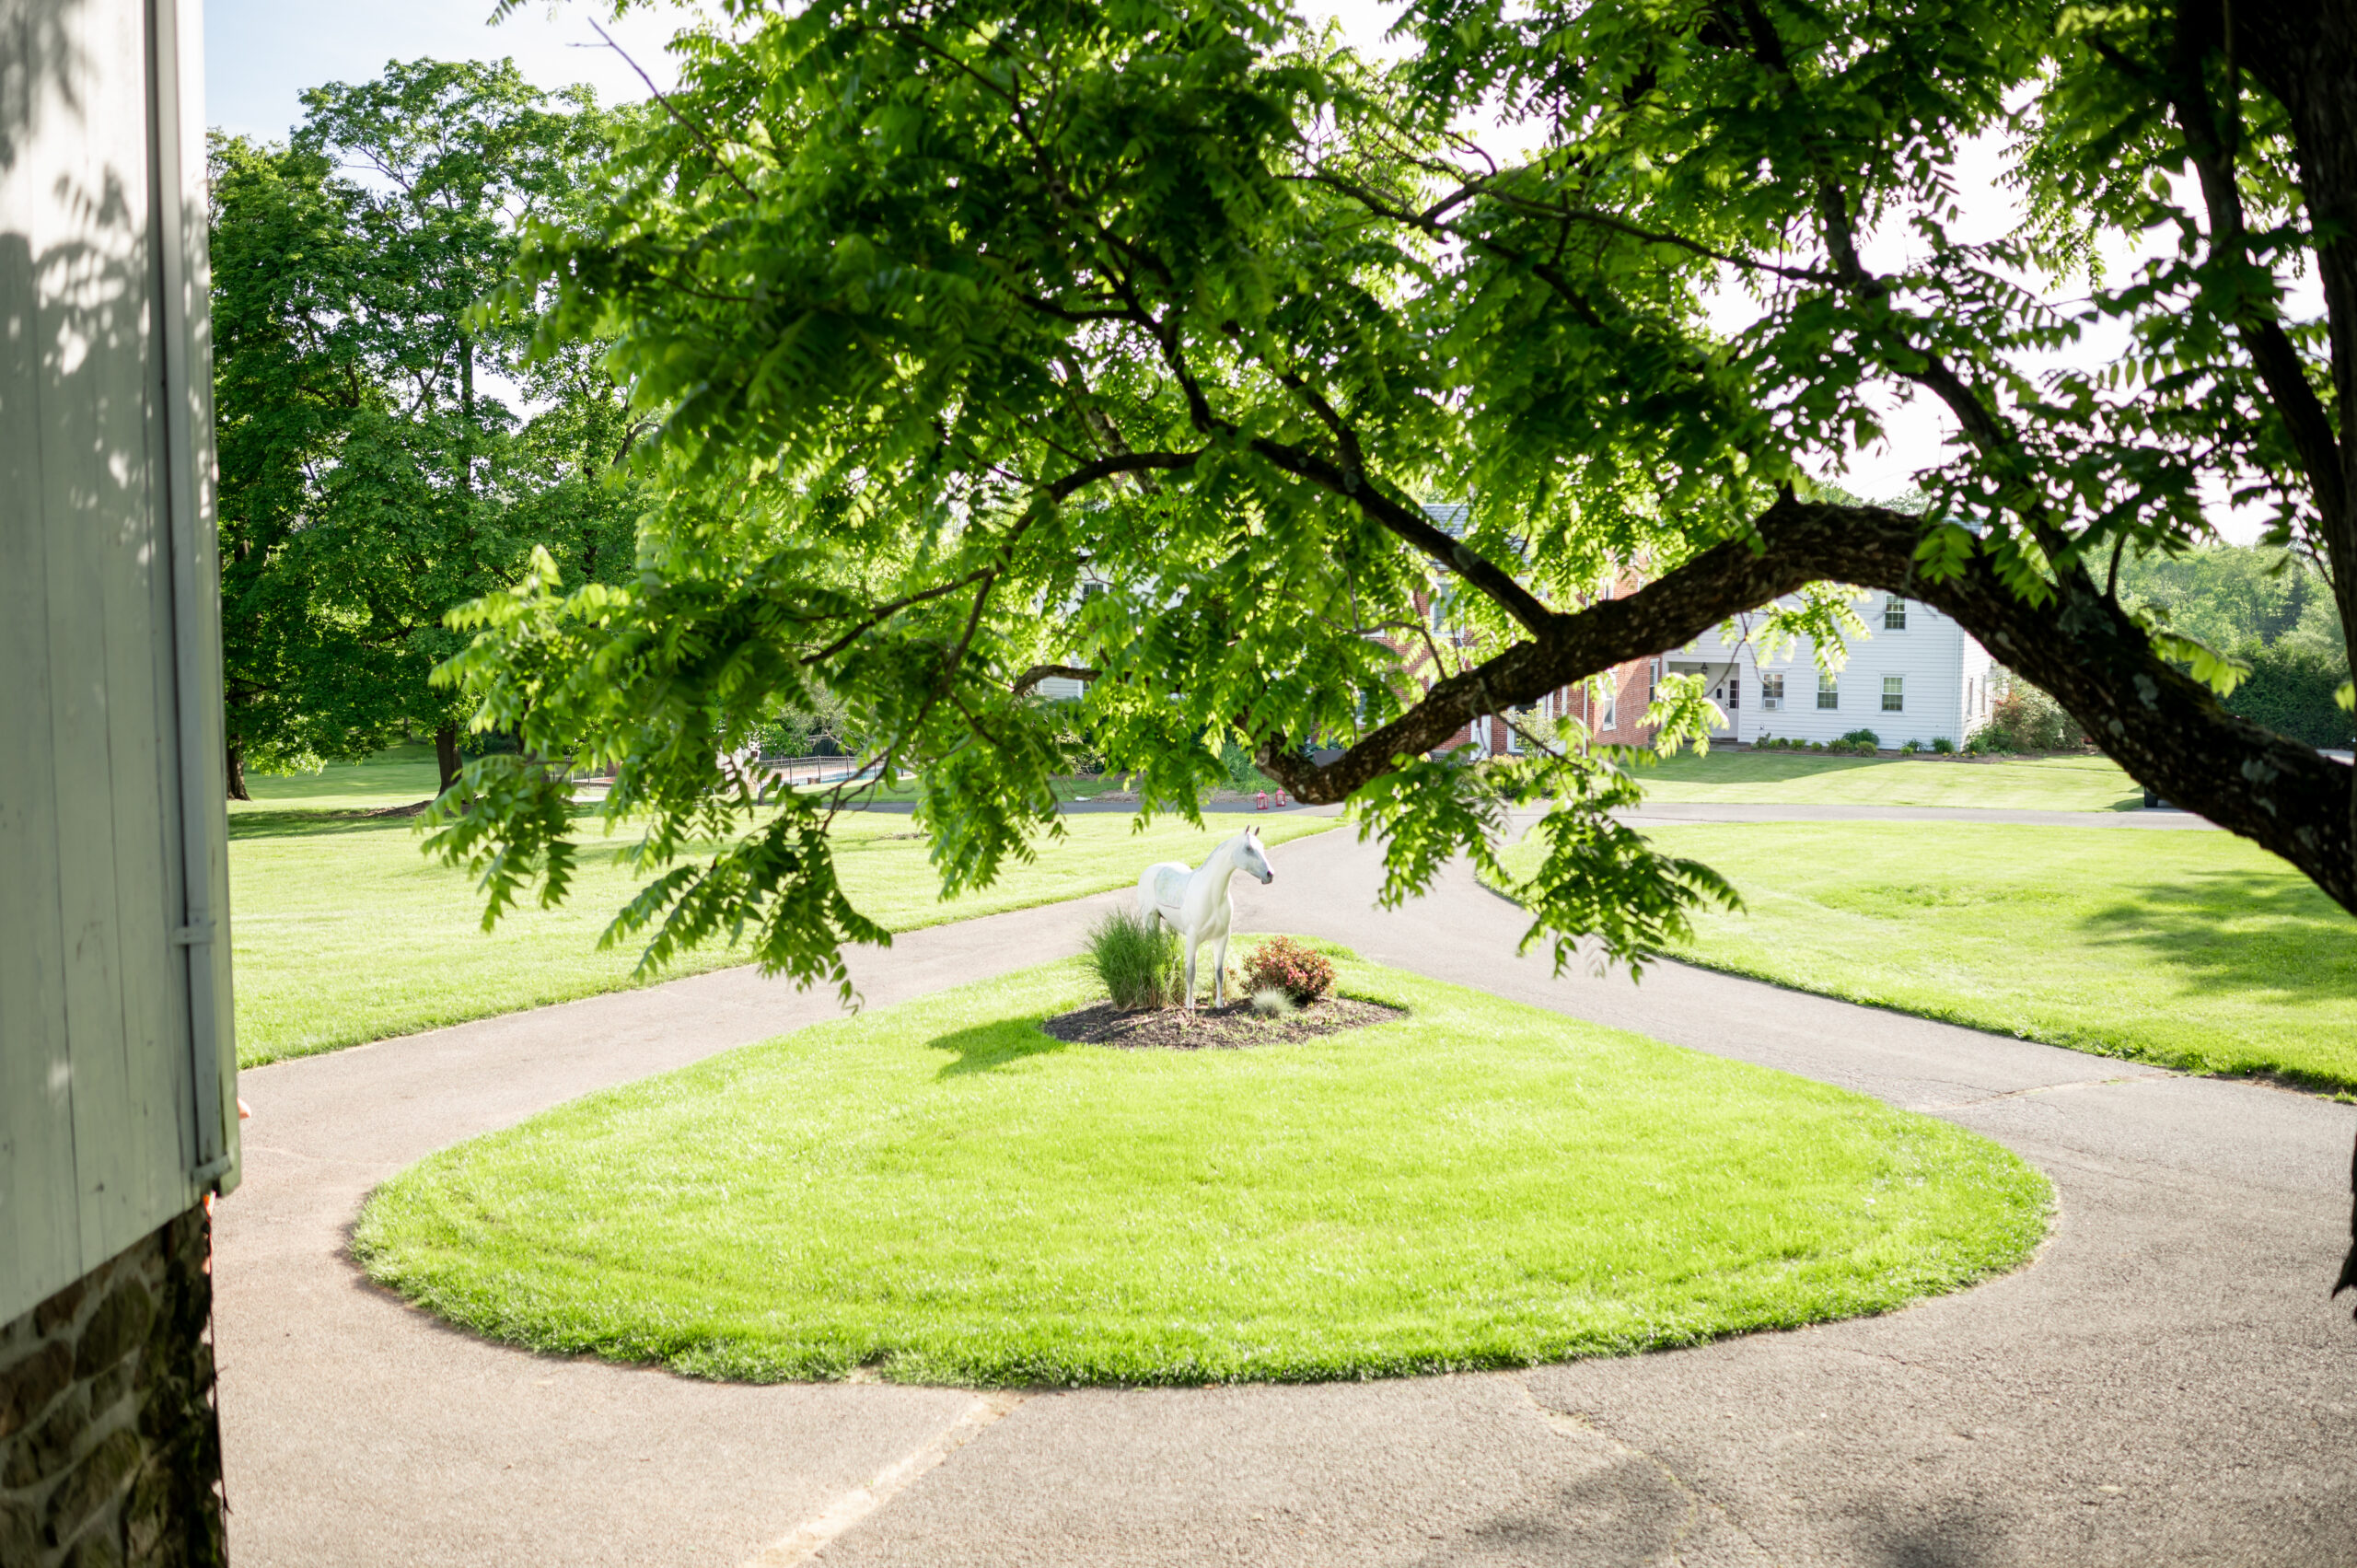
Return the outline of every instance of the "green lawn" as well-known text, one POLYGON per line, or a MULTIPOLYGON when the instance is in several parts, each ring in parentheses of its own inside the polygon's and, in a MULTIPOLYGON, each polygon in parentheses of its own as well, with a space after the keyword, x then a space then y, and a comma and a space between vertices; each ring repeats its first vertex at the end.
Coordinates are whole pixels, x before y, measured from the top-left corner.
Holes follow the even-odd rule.
POLYGON ((363 811, 414 804, 438 794, 438 771, 432 745, 420 743, 392 748, 359 763, 331 763, 319 773, 285 775, 247 774, 250 802, 229 802, 232 819, 252 816, 267 817, 288 811, 363 811))
MULTIPOLYGON (((575 890, 561 910, 515 912, 489 936, 479 929, 482 903, 471 878, 424 859, 413 822, 261 803, 233 819, 230 857, 237 1022, 241 1062, 250 1065, 628 987, 637 949, 597 951, 596 938, 638 883, 590 838, 575 890)), ((1243 824, 1212 817, 1208 832, 1168 819, 1138 835, 1129 814, 1071 816, 1062 842, 1041 844, 1034 863, 1008 867, 990 890, 942 904, 925 844, 906 815, 853 813, 838 819, 839 864, 844 885, 863 912, 898 932, 1132 885, 1145 864, 1168 858, 1197 862, 1243 824)), ((1335 826, 1335 819, 1289 815, 1257 819, 1271 845, 1335 826)), ((746 962, 743 953, 714 947, 683 955, 668 973, 689 974, 746 962)), ((326 799, 362 798, 366 791, 330 776, 326 799)))
MULTIPOLYGON (((291 810, 370 810, 413 804, 438 794, 438 772, 433 747, 425 742, 393 747, 358 763, 330 763, 319 773, 286 775, 248 774, 250 802, 230 802, 232 815, 272 814, 291 810)), ((1051 781, 1058 800, 1093 799, 1117 788, 1118 782, 1101 777, 1067 776, 1051 781)), ((890 786, 877 786, 865 797, 903 804, 915 798, 914 782, 904 779, 890 786)))
POLYGON ((1192 1052, 1062 1044, 1035 1023, 1095 993, 1076 962, 1059 963, 819 1026, 571 1104, 430 1157, 377 1191, 359 1222, 354 1249, 375 1278, 466 1328, 543 1352, 659 1363, 691 1375, 756 1380, 840 1377, 863 1366, 896 1381, 978 1385, 1342 1378, 1521 1365, 1669 1345, 1886 1309, 2015 1266, 2040 1239, 2049 1200, 2045 1180, 2005 1150, 1960 1128, 1824 1085, 1613 1031, 1387 970, 1342 961, 1340 989, 1409 1007, 1411 1018, 1295 1045, 1192 1052))
MULTIPOLYGON (((1801 989, 2077 1049, 2207 1073, 2270 1074, 2318 1087, 2357 1090, 2357 923, 2278 859, 2226 833, 1938 823, 1807 823, 1678 827, 1650 830, 1665 850, 1701 859, 1730 877, 1747 901, 1748 912, 1702 917, 1690 959, 1801 989)), ((1522 871, 1536 862, 1536 847, 1517 846, 1507 864, 1522 871)))
POLYGON ((1655 800, 1792 804, 1827 803, 2100 811, 2142 809, 2142 791, 2117 764, 2097 755, 1994 760, 1829 756, 1718 749, 1702 757, 1682 752, 1638 773, 1648 798, 1655 800))

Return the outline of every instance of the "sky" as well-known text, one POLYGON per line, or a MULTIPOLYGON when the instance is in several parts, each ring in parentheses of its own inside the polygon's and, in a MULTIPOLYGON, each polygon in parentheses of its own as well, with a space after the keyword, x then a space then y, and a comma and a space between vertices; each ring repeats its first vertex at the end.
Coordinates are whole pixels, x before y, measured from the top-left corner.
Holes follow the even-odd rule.
MULTIPOLYGON (((635 10, 617 20, 605 16, 606 6, 528 0, 496 26, 488 21, 493 0, 360 0, 323 6, 317 0, 207 0, 205 17, 207 121, 215 126, 268 140, 283 140, 301 117, 300 92, 323 82, 368 80, 393 59, 513 57, 527 78, 546 88, 585 81, 607 102, 642 99, 648 91, 631 61, 666 87, 674 77, 663 47, 686 13, 671 7, 635 10), (606 28, 631 60, 600 43, 591 18, 606 28)), ((1953 432, 1953 422, 1926 397, 1884 408, 1887 437, 1821 476, 1871 498, 1890 498, 1909 489, 1913 472, 1937 460, 1953 432)), ((2001 183, 2003 151, 1993 145, 1969 149, 1958 180, 1964 217, 1956 227, 1960 238, 1991 238, 2013 226, 2017 209, 2001 183)), ((1383 38, 1400 7, 1398 0, 1308 0, 1305 11, 1339 21, 1352 43, 1366 53, 1388 52, 1383 38)), ((1494 153, 1515 151, 1528 133, 1493 124, 1471 128, 1494 153)), ((2221 518, 2228 537, 2247 540, 2258 531, 2257 516, 2221 518)))
POLYGON ((600 43, 590 21, 594 17, 664 87, 674 79, 662 48, 676 28, 679 12, 640 10, 614 21, 592 6, 528 0, 497 26, 487 23, 494 0, 348 0, 324 5, 316 0, 205 0, 206 109, 210 125, 262 139, 283 141, 303 115, 299 96, 304 89, 332 81, 371 80, 392 60, 513 57, 527 78, 544 88, 586 82, 607 102, 643 99, 647 87, 621 58, 600 43))

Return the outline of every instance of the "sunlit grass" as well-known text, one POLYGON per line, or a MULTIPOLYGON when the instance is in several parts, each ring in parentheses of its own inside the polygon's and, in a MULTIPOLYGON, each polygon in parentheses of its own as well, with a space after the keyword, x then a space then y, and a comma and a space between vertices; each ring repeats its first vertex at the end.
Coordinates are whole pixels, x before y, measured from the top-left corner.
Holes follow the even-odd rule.
MULTIPOLYGON (((2279 859, 2226 833, 1938 823, 1693 825, 1648 830, 1666 851, 1700 859, 1727 876, 1748 902, 1746 913, 1703 915, 1688 958, 1802 989, 2077 1049, 2208 1073, 2275 1074, 2332 1088, 2357 1088, 2357 922, 2279 859)), ((1507 864, 1526 873, 1537 860, 1534 846, 1516 846, 1507 864)))
POLYGON ((1720 748, 1702 757, 1684 752, 1638 772, 1649 800, 1746 804, 1844 804, 2105 811, 2142 809, 2142 789, 2107 758, 2091 755, 1995 760, 1830 756, 1720 748))
POLYGON ((280 775, 248 773, 246 780, 251 801, 228 803, 232 820, 250 816, 273 817, 289 811, 367 811, 414 804, 433 798, 439 791, 439 775, 433 746, 424 742, 394 747, 362 762, 329 763, 319 772, 280 775))
POLYGON ((372 1274, 461 1325, 544 1352, 656 1362, 695 1375, 759 1380, 840 1377, 861 1366, 899 1381, 974 1384, 1317 1379, 1521 1365, 1659 1346, 1885 1309, 2015 1265, 2043 1233, 2047 1184, 2008 1152, 1959 1128, 1835 1088, 1351 961, 1341 964, 1340 990, 1410 1008, 1408 1019, 1292 1045, 1197 1052, 1064 1044, 1035 1026, 1094 993, 1082 964, 1072 960, 828 1024, 575 1103, 431 1157, 377 1191, 355 1239, 372 1274))
MULTIPOLYGON (((494 934, 481 932, 482 899, 470 877, 424 859, 413 820, 282 809, 238 817, 230 845, 235 988, 240 1059, 249 1065, 628 987, 639 955, 635 945, 599 952, 598 935, 642 880, 613 861, 593 824, 573 894, 558 910, 522 909, 503 917, 494 934)), ((1198 862, 1239 826, 1212 816, 1205 831, 1167 819, 1138 834, 1129 814, 1067 817, 1062 842, 1041 843, 1035 862, 1007 865, 993 887, 943 904, 925 841, 907 815, 851 813, 836 820, 839 874, 857 908, 899 932, 1132 885, 1144 865, 1167 858, 1198 862)), ((714 946, 679 955, 665 976, 691 974, 748 962, 746 952, 714 946)), ((1335 826, 1333 819, 1291 815, 1259 820, 1272 845, 1335 826)))

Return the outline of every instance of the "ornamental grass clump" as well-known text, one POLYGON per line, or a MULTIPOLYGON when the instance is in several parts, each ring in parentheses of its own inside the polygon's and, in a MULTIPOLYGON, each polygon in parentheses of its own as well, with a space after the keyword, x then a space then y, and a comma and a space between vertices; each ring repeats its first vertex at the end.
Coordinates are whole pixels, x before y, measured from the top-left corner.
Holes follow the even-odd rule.
POLYGON ((1264 990, 1281 991, 1295 1006, 1306 1006, 1325 993, 1334 981, 1334 967, 1326 958, 1293 938, 1276 935, 1260 945, 1248 960, 1245 971, 1246 990, 1256 997, 1264 990))
POLYGON ((1164 1008, 1178 1005, 1184 987, 1183 964, 1178 937, 1158 920, 1148 922, 1131 910, 1116 909, 1094 924, 1087 933, 1088 959, 1116 1007, 1130 1011, 1164 1008))

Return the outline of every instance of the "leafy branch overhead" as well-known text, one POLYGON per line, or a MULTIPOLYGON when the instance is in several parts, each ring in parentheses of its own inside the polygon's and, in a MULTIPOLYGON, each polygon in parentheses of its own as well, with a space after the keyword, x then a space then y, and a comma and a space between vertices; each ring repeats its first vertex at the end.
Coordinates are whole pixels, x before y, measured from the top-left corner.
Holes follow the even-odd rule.
MULTIPOLYGON (((2270 507, 2278 542, 2314 558, 2353 625, 2346 407, 2357 379, 2330 346, 2357 328, 2357 263, 2340 242, 2357 197, 2354 28, 2315 28, 2312 6, 2181 4, 2091 11, 1953 0, 1801 6, 1755 0, 1676 8, 1422 0, 1405 14, 1399 63, 1372 65, 1273 6, 1160 0, 826 0, 787 12, 740 3, 675 45, 681 80, 625 141, 586 219, 533 230, 517 294, 540 301, 540 352, 599 339, 653 431, 637 459, 663 494, 630 584, 581 588, 544 573, 474 610, 477 643, 448 668, 482 702, 478 721, 619 771, 609 811, 645 821, 647 867, 675 865, 623 919, 656 945, 747 932, 772 968, 841 979, 840 943, 873 935, 839 897, 821 830, 833 798, 763 794, 724 762, 773 713, 833 694, 889 772, 913 773, 946 890, 982 883, 1055 823, 1051 786, 1068 733, 1035 693, 1049 674, 1085 676, 1087 741, 1158 807, 1193 810, 1231 734, 1305 801, 1359 801, 1404 898, 1458 852, 1488 862, 1510 806, 1544 806, 1546 857, 1522 889, 1542 935, 1642 961, 1727 887, 1616 823, 1630 762, 1561 734, 1511 767, 1431 756, 1461 728, 1820 582, 1900 591, 1953 614, 2147 784, 2268 846, 2357 908, 2349 772, 2218 705, 2230 676, 2120 603, 2117 563, 2207 540, 2205 496, 2270 507), (1878 432, 1891 396, 1929 400, 1956 436, 1923 459, 1922 511, 1840 503, 1809 482, 1878 432), (1975 140, 2008 145, 2030 220, 1995 240, 1953 235, 1958 162, 1975 140), (1412 678, 1377 633, 1430 637, 1433 597, 1448 602, 1449 645, 1412 678), (1538 150, 1507 159, 1461 127, 1510 104, 1538 150), (2116 277, 2096 262, 2157 226, 2174 249, 2116 277), (1470 498, 1462 535, 1435 527, 1420 502, 1470 498), (2320 278, 2328 320, 2303 318, 2291 281, 2320 278), (1631 564, 1650 580, 1624 598, 1601 591, 1631 564)), ((500 898, 563 872, 572 823, 526 760, 486 758, 445 849, 490 869, 500 898)), ((1669 744, 1701 722, 1700 693, 1676 691, 1669 744)), ((1834 631, 1838 600, 1818 593, 1801 619, 1834 631)))

